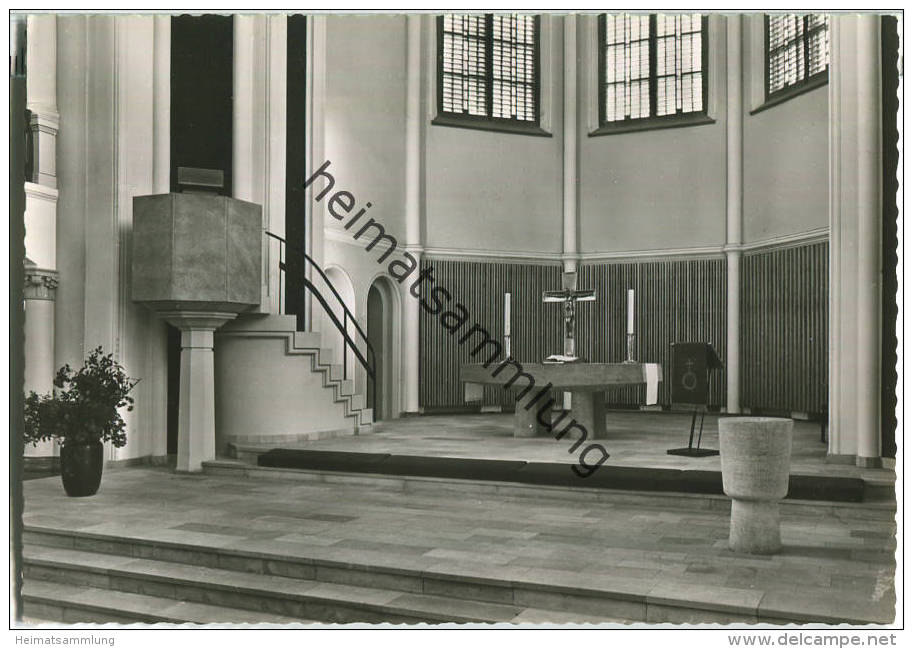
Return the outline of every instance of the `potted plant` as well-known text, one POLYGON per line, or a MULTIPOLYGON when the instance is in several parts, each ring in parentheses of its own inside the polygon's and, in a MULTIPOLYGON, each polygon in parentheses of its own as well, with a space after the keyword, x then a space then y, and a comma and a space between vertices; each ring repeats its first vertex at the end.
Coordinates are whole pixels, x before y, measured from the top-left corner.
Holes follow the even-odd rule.
POLYGON ((128 377, 122 366, 113 359, 113 354, 104 354, 100 346, 91 352, 82 368, 75 371, 67 364, 58 371, 53 382, 55 389, 51 393, 40 395, 32 391, 25 400, 25 442, 35 444, 55 438, 61 446, 60 458, 62 482, 68 496, 92 496, 99 488, 103 466, 103 442, 111 442, 116 448, 126 445, 125 423, 118 409, 125 407, 129 411, 133 409, 133 398, 127 395, 139 380, 128 377))

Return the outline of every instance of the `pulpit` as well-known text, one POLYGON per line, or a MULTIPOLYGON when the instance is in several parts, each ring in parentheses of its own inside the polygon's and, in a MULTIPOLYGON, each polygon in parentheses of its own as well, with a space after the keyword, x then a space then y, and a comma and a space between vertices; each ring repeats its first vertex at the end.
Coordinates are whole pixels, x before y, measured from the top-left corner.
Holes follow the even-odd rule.
POLYGON ((177 469, 181 471, 201 471, 203 461, 215 458, 213 332, 221 325, 260 303, 262 218, 260 206, 224 196, 202 193, 171 193, 135 197, 133 204, 132 296, 134 301, 147 306, 181 331, 181 362, 177 469))

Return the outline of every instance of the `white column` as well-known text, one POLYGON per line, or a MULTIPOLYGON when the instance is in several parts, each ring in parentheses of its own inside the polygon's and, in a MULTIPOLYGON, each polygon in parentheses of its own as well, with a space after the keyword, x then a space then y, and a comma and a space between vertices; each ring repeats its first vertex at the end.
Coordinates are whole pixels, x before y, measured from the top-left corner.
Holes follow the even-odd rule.
POLYGON ((859 257, 857 272, 858 301, 857 318, 858 344, 856 348, 857 358, 857 398, 859 405, 857 416, 857 465, 876 466, 881 453, 880 424, 880 383, 881 285, 879 273, 881 264, 881 148, 880 133, 881 129, 880 46, 880 20, 877 15, 859 14, 855 16, 857 23, 856 69, 857 83, 857 118, 856 127, 858 166, 858 209, 857 242, 859 257))
MULTIPOLYGON (((266 198, 264 206, 263 228, 285 238, 286 201, 286 159, 287 133, 286 128, 287 106, 287 18, 284 14, 267 17, 267 44, 266 123, 265 156, 266 198)), ((279 313, 280 280, 278 243, 271 244, 269 238, 264 235, 263 261, 265 265, 264 274, 269 295, 268 302, 264 299, 264 310, 274 313, 279 313)))
MULTIPOLYGON (((267 61, 266 38, 266 17, 262 15, 235 15, 233 23, 233 104, 232 165, 232 197, 262 205, 265 225, 269 223, 269 211, 267 203, 265 168, 265 149, 267 134, 266 86, 265 82, 267 61)), ((263 264, 260 312, 270 312, 267 264, 269 259, 269 247, 264 238, 262 256, 263 264)))
POLYGON ((57 17, 52 14, 37 14, 28 16, 27 51, 27 107, 32 113, 30 126, 33 136, 34 175, 26 180, 50 187, 57 188, 56 165, 56 140, 59 123, 59 117, 57 103, 57 17))
POLYGON ((564 19, 564 89, 563 118, 563 252, 564 268, 566 272, 576 271, 578 247, 577 200, 578 183, 577 170, 577 16, 568 14, 564 19))
POLYGON ((874 466, 880 462, 880 330, 881 326, 880 281, 881 154, 880 133, 880 52, 879 21, 876 15, 832 15, 831 20, 831 59, 829 75, 830 121, 830 239, 829 328, 829 460, 850 461, 862 466, 874 466))
MULTIPOLYGON (((27 260, 25 266, 23 293, 24 303, 24 390, 27 395, 32 390, 42 394, 52 391, 55 372, 54 357, 54 302, 58 280, 56 271, 37 268, 34 264, 27 260)), ((55 455, 56 441, 40 442, 36 446, 27 445, 24 449, 25 455, 31 457, 47 457, 55 455)))
POLYGON ((153 194, 168 193, 170 189, 170 133, 171 45, 171 16, 154 16, 154 47, 153 138, 153 194))
POLYGON ((263 197, 255 171, 256 166, 257 143, 262 135, 261 123, 257 121, 255 106, 258 88, 256 69, 259 53, 256 44, 260 16, 250 15, 236 15, 234 19, 233 48, 233 107, 232 196, 245 201, 261 203, 263 197))
MULTIPOLYGON (((54 14, 28 15, 26 43, 27 107, 32 112, 28 127, 32 137, 31 155, 33 162, 32 176, 25 179, 25 252, 26 256, 24 294, 25 390, 46 393, 52 390, 55 371, 55 353, 54 330, 56 288, 58 284, 56 239, 58 193, 57 186, 56 155, 59 120, 57 101, 57 18, 54 14)), ((24 453, 29 456, 55 456, 56 442, 45 442, 35 447, 27 446, 24 453)))
MULTIPOLYGON (((232 197, 262 205, 263 213, 263 231, 269 230, 284 235, 285 209, 286 100, 287 84, 287 20, 285 16, 237 15, 234 19, 233 50, 233 120, 232 197)), ((262 253, 262 276, 260 313, 278 312, 279 275, 278 270, 278 245, 271 245, 264 234, 262 253)))
POLYGON ((232 313, 186 311, 160 314, 169 322, 181 330, 181 359, 178 438, 177 471, 198 472, 202 470, 202 462, 215 459, 215 412, 213 336, 214 330, 237 315, 232 313))
MULTIPOLYGON (((421 117, 421 15, 408 15, 407 20, 407 32, 406 147, 405 192, 406 248, 421 264, 422 245, 421 234, 421 190, 422 168, 421 117)), ((418 300, 409 293, 408 286, 404 284, 402 296, 403 338, 402 357, 404 393, 402 399, 403 409, 407 412, 419 412, 419 366, 420 350, 419 331, 420 313, 418 300)))
POLYGON ((740 267, 742 235, 742 204, 743 188, 742 181, 743 107, 742 103, 741 16, 736 15, 726 17, 727 25, 727 243, 726 247, 727 267, 727 353, 726 357, 727 397, 726 412, 731 413, 740 413, 740 364, 739 334, 740 330, 740 267))

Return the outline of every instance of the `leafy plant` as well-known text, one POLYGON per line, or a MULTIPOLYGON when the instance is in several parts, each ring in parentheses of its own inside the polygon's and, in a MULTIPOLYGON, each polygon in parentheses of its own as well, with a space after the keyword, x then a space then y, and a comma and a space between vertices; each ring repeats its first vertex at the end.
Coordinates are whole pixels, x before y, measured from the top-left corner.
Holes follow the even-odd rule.
POLYGON ((128 394, 139 380, 128 377, 122 366, 113 359, 113 354, 104 354, 101 347, 96 347, 90 354, 82 368, 75 371, 67 364, 58 371, 53 382, 55 388, 53 392, 41 396, 32 390, 25 400, 25 442, 35 444, 55 438, 62 445, 80 445, 98 442, 111 442, 116 448, 126 445, 125 423, 118 409, 126 406, 127 411, 132 411, 134 400, 128 394))

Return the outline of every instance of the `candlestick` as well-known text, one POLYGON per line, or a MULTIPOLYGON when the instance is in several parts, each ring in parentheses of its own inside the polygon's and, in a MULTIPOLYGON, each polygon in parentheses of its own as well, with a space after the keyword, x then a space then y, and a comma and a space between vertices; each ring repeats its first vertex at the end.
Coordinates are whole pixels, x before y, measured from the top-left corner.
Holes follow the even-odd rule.
POLYGON ((626 333, 630 335, 634 334, 634 306, 635 304, 634 289, 628 289, 627 294, 627 326, 626 333))
POLYGON ((632 332, 626 335, 626 358, 624 363, 635 363, 634 356, 635 336, 632 332))
POLYGON ((511 293, 504 293, 504 335, 509 336, 511 332, 510 329, 511 301, 511 293))
POLYGON ((505 358, 511 358, 510 329, 510 315, 511 293, 504 293, 504 348, 505 358))

